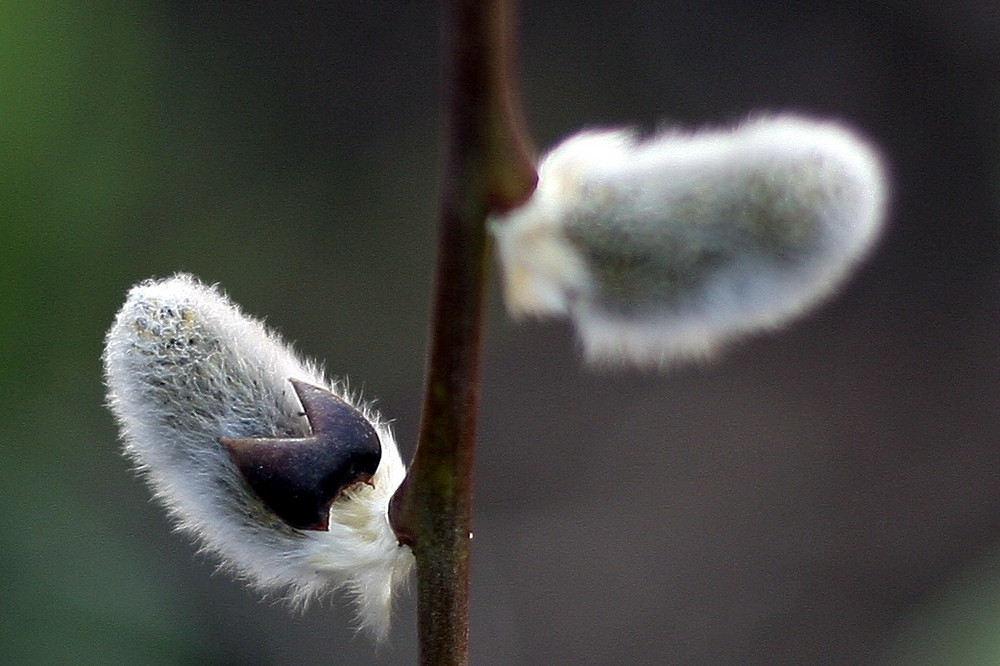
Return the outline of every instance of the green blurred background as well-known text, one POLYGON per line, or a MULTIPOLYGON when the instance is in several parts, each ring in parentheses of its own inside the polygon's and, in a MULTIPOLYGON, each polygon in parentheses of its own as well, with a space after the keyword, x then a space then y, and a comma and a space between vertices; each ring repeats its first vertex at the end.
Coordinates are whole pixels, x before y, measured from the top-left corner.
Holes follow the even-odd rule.
MULTIPOLYGON (((1000 101, 1000 12, 993 1, 696 2, 525 1, 521 65, 530 122, 541 147, 587 124, 727 123, 753 110, 789 108, 847 119, 883 147, 894 171, 893 225, 879 251, 841 295, 786 332, 747 341, 713 364, 664 373, 593 373, 581 368, 570 330, 558 324, 510 324, 492 293, 477 484, 472 654, 478 664, 746 664, 813 663, 1000 664, 1000 459, 998 405, 1000 101)), ((99 360, 104 332, 131 283, 183 269, 223 285, 234 298, 380 403, 408 456, 417 427, 440 149, 440 8, 437 2, 67 2, 2 0, 0 10, 0 513, 0 662, 15 664, 201 664, 412 663, 414 653, 413 598, 404 594, 391 642, 377 650, 350 629, 350 612, 338 601, 295 613, 233 583, 171 527, 121 456, 103 398, 99 360)))

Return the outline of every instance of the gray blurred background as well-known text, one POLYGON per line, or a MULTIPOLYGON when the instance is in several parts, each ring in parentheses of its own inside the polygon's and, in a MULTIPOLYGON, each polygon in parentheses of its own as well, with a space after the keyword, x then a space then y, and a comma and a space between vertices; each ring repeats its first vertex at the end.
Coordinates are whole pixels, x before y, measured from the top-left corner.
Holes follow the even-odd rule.
MULTIPOLYGON (((878 251, 843 292, 786 331, 745 341, 714 363, 664 373, 600 373, 583 368, 569 328, 557 323, 514 324, 503 315, 494 283, 486 345, 475 519, 472 652, 475 664, 1000 664, 1000 463, 998 395, 1000 300, 1000 8, 993 0, 856 0, 809 2, 526 0, 521 17, 526 110, 539 147, 584 126, 729 123, 754 110, 790 109, 847 120, 880 144, 892 166, 895 193, 890 230, 878 251)), ((3 0, 0 11, 0 662, 14 664, 407 664, 416 654, 412 592, 401 598, 392 639, 378 650, 354 631, 343 599, 296 613, 233 582, 171 527, 123 458, 102 395, 99 358, 104 332, 131 283, 183 269, 224 285, 234 298, 380 403, 409 456, 418 423, 440 152, 441 14, 438 2, 207 2, 3 0)))

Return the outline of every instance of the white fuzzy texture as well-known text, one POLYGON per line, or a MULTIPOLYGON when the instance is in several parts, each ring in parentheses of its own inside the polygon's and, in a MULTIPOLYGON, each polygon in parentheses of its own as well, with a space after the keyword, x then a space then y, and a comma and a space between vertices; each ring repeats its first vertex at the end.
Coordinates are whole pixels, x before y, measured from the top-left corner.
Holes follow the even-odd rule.
POLYGON ((833 291, 873 246, 884 220, 887 195, 886 180, 878 154, 864 141, 843 126, 791 116, 752 119, 733 129, 690 133, 670 132, 644 139, 624 130, 582 132, 557 145, 540 163, 538 189, 523 206, 492 221, 505 281, 505 301, 512 315, 568 316, 574 321, 588 360, 658 365, 683 358, 707 356, 728 341, 754 331, 772 328, 803 312, 833 291))
POLYGON ((107 336, 104 360, 110 406, 120 424, 126 450, 183 530, 193 534, 228 567, 262 589, 278 589, 301 603, 325 591, 344 588, 357 600, 360 624, 381 638, 387 631, 393 592, 405 580, 414 560, 409 548, 399 545, 386 517, 388 502, 406 474, 390 427, 368 405, 358 405, 340 384, 329 384, 315 365, 298 359, 290 348, 260 322, 244 314, 224 294, 188 275, 177 275, 168 279, 147 281, 133 287, 107 336), (302 531, 287 526, 252 494, 218 438, 305 436, 311 432, 289 378, 325 387, 359 408, 374 426, 382 444, 381 460, 371 486, 360 484, 333 502, 327 531, 302 531))

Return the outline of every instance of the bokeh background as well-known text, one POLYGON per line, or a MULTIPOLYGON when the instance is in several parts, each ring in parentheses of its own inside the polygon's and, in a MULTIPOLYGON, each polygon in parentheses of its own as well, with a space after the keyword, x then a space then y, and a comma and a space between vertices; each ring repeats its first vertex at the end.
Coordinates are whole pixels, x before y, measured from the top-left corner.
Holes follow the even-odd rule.
MULTIPOLYGON (((892 224, 878 251, 843 292, 788 330, 739 343, 715 363, 663 372, 594 372, 581 366, 571 331, 561 323, 511 323, 492 288, 476 486, 472 653, 476 664, 1000 664, 1000 420, 998 414, 1000 295, 1000 8, 993 0, 675 1, 525 0, 523 9, 521 69, 530 124, 541 147, 583 126, 729 123, 752 111, 790 109, 849 121, 881 146, 894 171, 892 224)), ((12 664, 406 664, 416 654, 412 592, 402 597, 392 639, 377 650, 354 630, 342 599, 296 613, 233 582, 172 528, 118 451, 114 424, 104 407, 99 358, 104 334, 129 284, 184 269, 225 287, 236 300, 380 402, 409 456, 417 428, 433 251, 442 83, 440 6, 431 1, 224 2, 3 0, 0 14, 0 662, 12 664)))

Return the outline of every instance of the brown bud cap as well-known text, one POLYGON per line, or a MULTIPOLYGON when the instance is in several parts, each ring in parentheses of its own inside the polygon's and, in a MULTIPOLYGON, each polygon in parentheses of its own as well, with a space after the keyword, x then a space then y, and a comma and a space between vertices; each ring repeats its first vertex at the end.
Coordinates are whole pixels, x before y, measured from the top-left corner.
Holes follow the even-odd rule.
POLYGON ((330 506, 344 490, 359 483, 370 483, 381 460, 381 444, 373 425, 360 411, 328 390, 290 378, 312 430, 312 436, 297 438, 220 438, 235 464, 253 491, 266 506, 291 527, 304 530, 327 530, 330 506))

